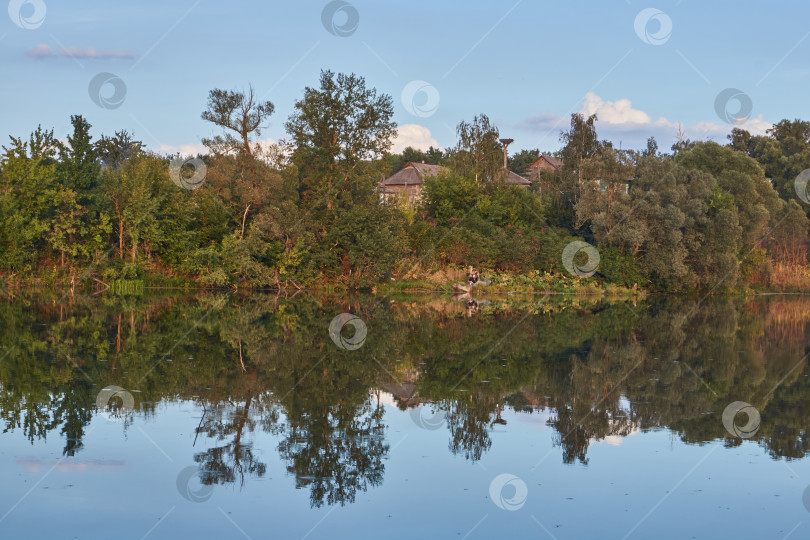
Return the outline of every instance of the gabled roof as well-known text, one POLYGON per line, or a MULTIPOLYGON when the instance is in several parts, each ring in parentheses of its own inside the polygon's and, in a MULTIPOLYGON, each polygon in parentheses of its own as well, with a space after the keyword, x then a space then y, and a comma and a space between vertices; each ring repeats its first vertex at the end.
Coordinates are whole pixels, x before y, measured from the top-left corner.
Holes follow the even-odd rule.
POLYGON ((399 171, 383 181, 383 186, 398 185, 420 185, 426 177, 437 176, 446 168, 439 165, 435 165, 412 162, 407 162, 403 169, 399 171))
MULTIPOLYGON (((437 176, 448 168, 438 165, 434 165, 412 162, 408 162, 403 169, 383 181, 383 187, 390 186, 415 185, 421 185, 424 179, 428 177, 437 176)), ((530 180, 511 171, 508 171, 508 175, 505 180, 505 183, 514 185, 531 186, 530 180)))
POLYGON ((529 167, 529 169, 533 169, 537 167, 541 163, 545 161, 555 169, 559 169, 564 164, 560 158, 555 157, 545 154, 541 154, 529 167))
POLYGON ((531 186, 531 181, 526 178, 515 173, 510 170, 507 177, 505 181, 506 184, 510 184, 526 186, 531 186))

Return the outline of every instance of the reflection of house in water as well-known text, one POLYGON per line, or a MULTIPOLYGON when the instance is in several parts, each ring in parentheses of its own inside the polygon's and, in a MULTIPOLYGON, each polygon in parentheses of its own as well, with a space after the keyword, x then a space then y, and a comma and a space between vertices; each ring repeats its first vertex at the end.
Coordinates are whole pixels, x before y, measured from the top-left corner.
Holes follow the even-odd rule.
MULTIPOLYGON (((443 172, 450 172, 447 168, 442 166, 413 162, 408 162, 401 170, 382 181, 380 186, 383 201, 395 200, 399 197, 405 198, 410 205, 420 202, 423 181, 427 178, 437 176, 443 172)), ((531 182, 526 178, 509 171, 504 183, 511 185, 515 185, 526 188, 531 187, 531 182)))
POLYGON ((381 403, 393 405, 401 410, 406 410, 431 401, 420 397, 417 392, 415 383, 403 382, 401 383, 389 383, 381 385, 378 391, 378 398, 381 403))

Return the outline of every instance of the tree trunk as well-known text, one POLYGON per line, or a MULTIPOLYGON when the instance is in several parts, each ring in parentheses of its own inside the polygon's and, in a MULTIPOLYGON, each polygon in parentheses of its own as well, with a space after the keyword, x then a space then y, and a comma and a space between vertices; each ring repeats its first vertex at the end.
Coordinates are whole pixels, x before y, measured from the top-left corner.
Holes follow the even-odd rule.
POLYGON ((246 217, 248 213, 249 209, 251 205, 249 202, 245 209, 242 221, 241 231, 240 236, 240 240, 242 240, 244 233, 246 217))
POLYGON ((122 261, 124 258, 124 226, 123 221, 119 216, 119 241, 118 245, 119 249, 119 257, 122 261))
POLYGON ((250 147, 250 143, 248 137, 248 132, 246 131, 242 133, 243 141, 245 152, 247 156, 252 157, 252 152, 250 147))
POLYGON ((119 312, 117 325, 116 342, 116 355, 120 354, 121 348, 121 324, 122 316, 119 312))

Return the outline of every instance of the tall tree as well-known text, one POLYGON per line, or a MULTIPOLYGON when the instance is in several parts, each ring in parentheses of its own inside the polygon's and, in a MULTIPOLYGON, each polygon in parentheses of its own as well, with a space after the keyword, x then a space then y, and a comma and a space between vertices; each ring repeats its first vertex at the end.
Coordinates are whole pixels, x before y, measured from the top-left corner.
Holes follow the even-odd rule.
POLYGON ((393 100, 387 93, 378 95, 375 88, 367 88, 364 77, 321 71, 319 88, 306 87, 304 98, 295 104, 295 109, 285 126, 295 147, 291 159, 298 170, 307 222, 315 243, 319 245, 315 264, 328 274, 333 274, 337 268, 342 276, 353 281, 388 274, 400 249, 399 223, 393 210, 379 203, 377 187, 386 167, 384 159, 391 147, 397 126, 393 121, 393 100))
POLYGON ((574 210, 577 206, 585 191, 593 189, 593 182, 596 178, 588 177, 587 168, 582 166, 584 161, 589 159, 609 144, 599 142, 595 126, 597 118, 596 114, 586 117, 578 112, 571 115, 570 130, 562 132, 560 138, 564 145, 560 153, 560 157, 563 163, 558 177, 560 184, 557 188, 555 199, 555 207, 562 225, 573 228, 575 221, 574 210))
POLYGON ((503 166, 503 152, 499 137, 498 128, 491 123, 487 115, 483 114, 474 117, 471 122, 462 121, 458 124, 456 129, 459 140, 453 155, 453 160, 458 173, 474 178, 477 182, 482 179, 488 181, 495 180, 503 166))
POLYGON ((274 111, 274 105, 269 101, 262 101, 256 97, 253 87, 249 86, 248 92, 240 91, 214 89, 209 92, 207 108, 201 115, 202 119, 210 122, 224 129, 226 133, 209 138, 204 138, 201 142, 215 153, 242 153, 252 157, 256 149, 256 143, 251 138, 261 136, 261 131, 267 119, 274 111))
POLYGON ((93 204, 100 181, 100 167, 97 153, 89 131, 92 126, 80 115, 72 115, 71 122, 74 131, 67 136, 67 144, 59 143, 60 153, 59 175, 62 183, 79 194, 79 199, 82 204, 93 204))
POLYGON ((332 189, 346 191, 361 177, 375 176, 378 180, 382 172, 381 160, 390 150, 397 125, 392 121, 393 111, 393 99, 387 94, 378 95, 376 89, 366 87, 365 78, 352 74, 335 74, 330 71, 321 71, 319 88, 306 87, 304 98, 296 102, 294 111, 285 125, 294 145, 293 162, 299 169, 304 189, 325 195, 328 208, 334 203, 329 193, 332 189))
POLYGON ((103 167, 119 169, 125 161, 134 157, 144 150, 144 146, 142 142, 133 139, 131 134, 126 130, 115 131, 114 136, 108 137, 103 135, 95 142, 95 150, 103 167))

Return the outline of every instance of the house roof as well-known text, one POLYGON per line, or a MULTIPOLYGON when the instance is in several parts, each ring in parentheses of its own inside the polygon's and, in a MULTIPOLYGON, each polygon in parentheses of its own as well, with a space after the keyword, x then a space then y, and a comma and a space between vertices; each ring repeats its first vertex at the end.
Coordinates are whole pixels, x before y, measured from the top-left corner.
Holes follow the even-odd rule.
POLYGON ((555 169, 562 167, 563 163, 561 159, 556 157, 551 156, 546 154, 541 154, 529 167, 529 169, 533 169, 537 167, 540 163, 544 161, 550 165, 555 169))
POLYGON ((438 175, 441 171, 446 170, 443 166, 412 162, 407 162, 403 169, 399 171, 383 181, 383 186, 400 185, 417 185, 422 183, 425 178, 438 175))
POLYGON ((510 184, 527 186, 531 186, 531 181, 524 177, 515 173, 510 170, 508 175, 504 183, 510 184))
MULTIPOLYGON (((382 185, 384 188, 388 186, 417 185, 421 185, 426 177, 438 176, 441 171, 447 171, 447 168, 439 165, 434 165, 412 162, 408 162, 404 168, 383 181, 382 185)), ((527 186, 531 185, 530 180, 511 171, 510 170, 505 182, 509 184, 527 186)))

